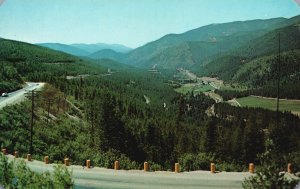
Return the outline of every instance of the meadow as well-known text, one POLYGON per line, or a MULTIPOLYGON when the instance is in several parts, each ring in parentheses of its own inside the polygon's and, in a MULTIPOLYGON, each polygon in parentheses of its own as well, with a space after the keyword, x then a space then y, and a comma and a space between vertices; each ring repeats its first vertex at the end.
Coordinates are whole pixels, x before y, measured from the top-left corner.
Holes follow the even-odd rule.
MULTIPOLYGON (((258 107, 267 109, 272 110, 276 110, 276 108, 277 100, 274 98, 269 98, 253 96, 247 96, 249 97, 245 97, 236 99, 240 104, 243 107, 258 107)), ((282 111, 289 111, 293 113, 294 114, 300 115, 300 100, 294 100, 280 99, 279 104, 279 110, 282 111)))

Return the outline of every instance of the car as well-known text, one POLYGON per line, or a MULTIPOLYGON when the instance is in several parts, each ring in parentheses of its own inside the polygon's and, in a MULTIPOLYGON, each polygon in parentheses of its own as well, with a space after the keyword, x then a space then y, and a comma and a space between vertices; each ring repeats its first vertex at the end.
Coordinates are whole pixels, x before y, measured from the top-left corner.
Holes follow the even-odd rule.
POLYGON ((0 96, 4 97, 8 97, 8 93, 2 93, 2 95, 0 96))

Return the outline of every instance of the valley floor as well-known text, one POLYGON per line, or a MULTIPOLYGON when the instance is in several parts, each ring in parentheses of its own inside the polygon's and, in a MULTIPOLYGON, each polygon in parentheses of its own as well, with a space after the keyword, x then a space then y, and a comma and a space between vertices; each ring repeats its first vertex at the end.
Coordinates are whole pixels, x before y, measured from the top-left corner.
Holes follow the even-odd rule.
MULTIPOLYGON (((223 81, 216 78, 204 77, 198 77, 194 74, 188 70, 182 70, 179 73, 180 77, 184 79, 189 79, 195 82, 182 84, 181 87, 174 89, 180 93, 185 94, 192 91, 195 95, 202 92, 213 99, 218 103, 223 101, 221 96, 214 92, 215 89, 228 90, 235 90, 239 91, 244 89, 242 88, 233 88, 229 85, 225 85, 223 81)), ((276 102, 277 102, 276 98, 271 98, 251 95, 251 96, 240 98, 235 98, 227 101, 225 101, 231 105, 241 107, 254 107, 267 109, 275 111, 276 109, 276 102)), ((300 100, 280 99, 280 106, 279 110, 283 112, 284 111, 288 111, 296 115, 300 115, 300 100)))

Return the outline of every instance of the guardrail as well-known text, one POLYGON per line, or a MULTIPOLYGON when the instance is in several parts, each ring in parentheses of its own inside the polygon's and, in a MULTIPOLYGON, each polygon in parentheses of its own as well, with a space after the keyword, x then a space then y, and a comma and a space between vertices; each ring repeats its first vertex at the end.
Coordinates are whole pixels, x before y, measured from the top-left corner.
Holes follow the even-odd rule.
MULTIPOLYGON (((255 167, 254 163, 249 163, 249 167, 248 169, 249 173, 254 174, 255 172, 255 167)), ((211 164, 210 162, 210 171, 212 174, 216 173, 216 164, 212 162, 211 164)), ((150 166, 148 162, 144 162, 143 166, 144 165, 143 169, 146 173, 147 172, 150 170, 150 166)), ((179 163, 175 163, 174 168, 174 172, 176 173, 180 173, 180 165, 179 163)), ((291 174, 293 173, 293 167, 291 163, 288 163, 287 166, 287 172, 291 174)), ((114 170, 119 170, 120 166, 120 162, 119 161, 115 161, 113 165, 114 170)), ((65 158, 64 160, 64 164, 65 166, 69 166, 70 164, 70 160, 69 158, 65 158)), ((86 164, 85 167, 89 169, 91 168, 91 160, 86 160, 86 164)), ((44 158, 44 162, 45 164, 49 164, 49 156, 45 156, 44 158)), ((32 157, 31 154, 27 154, 26 158, 27 160, 28 161, 32 161, 32 157)), ((5 155, 7 155, 7 149, 4 148, 0 151, 5 155)), ((18 151, 14 151, 14 157, 17 158, 19 157, 18 151)))

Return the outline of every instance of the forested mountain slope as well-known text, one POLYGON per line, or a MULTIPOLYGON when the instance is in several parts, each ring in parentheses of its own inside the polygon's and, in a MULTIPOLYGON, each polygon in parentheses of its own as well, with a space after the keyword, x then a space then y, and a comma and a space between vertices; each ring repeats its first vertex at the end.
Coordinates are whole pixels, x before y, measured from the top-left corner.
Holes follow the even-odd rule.
POLYGON ((68 54, 42 47, 26 43, 10 40, 0 39, 0 69, 1 74, 0 87, 0 92, 9 92, 21 88, 24 83, 23 78, 27 80, 34 80, 38 81, 38 77, 48 78, 49 79, 57 77, 55 76, 72 75, 76 75, 80 73, 93 73, 104 72, 104 69, 98 66, 93 65, 93 64, 81 61, 80 59, 74 56, 68 54))
POLYGON ((153 42, 147 44, 134 50, 127 54, 126 63, 142 67, 149 68, 149 66, 156 64, 162 67, 169 67, 170 70, 185 64, 181 61, 174 62, 173 59, 176 53, 180 52, 182 59, 190 60, 191 54, 194 56, 192 65, 189 61, 188 66, 197 65, 202 64, 206 57, 199 58, 199 54, 204 54, 215 55, 221 52, 225 52, 237 46, 243 45, 250 40, 258 37, 278 27, 280 27, 282 22, 287 20, 283 18, 277 18, 279 19, 261 20, 256 20, 240 22, 236 22, 221 24, 213 24, 206 26, 180 34, 173 34, 167 35, 153 42), (203 48, 199 48, 192 51, 185 47, 190 42, 215 43, 215 49, 206 49, 202 52, 203 48), (166 58, 164 57, 169 57, 170 59, 166 58))
POLYGON ((12 66, 9 62, 1 61, 0 62, 0 94, 7 92, 13 91, 21 88, 24 82, 21 77, 18 73, 14 66, 12 66))
POLYGON ((79 59, 68 55, 67 54, 51 50, 26 43, 4 39, 0 39, 0 70, 0 93, 13 91, 21 88, 24 82, 21 76, 16 67, 25 67, 24 63, 31 63, 35 62, 40 63, 71 63, 79 59))
POLYGON ((272 31, 254 40, 252 40, 247 44, 213 60, 206 64, 197 68, 193 68, 198 74, 203 75, 217 77, 230 83, 237 83, 246 86, 251 89, 262 89, 258 94, 274 97, 276 97, 277 76, 277 68, 279 48, 279 32, 280 34, 280 50, 282 54, 281 61, 281 86, 285 89, 282 94, 282 98, 299 98, 299 77, 299 70, 300 72, 299 62, 300 36, 299 27, 292 23, 292 25, 272 31))
POLYGON ((26 61, 32 61, 48 63, 70 63, 74 62, 79 59, 78 58, 68 55, 68 54, 57 51, 51 50, 47 48, 41 47, 34 45, 26 43, 15 41, 3 39, 0 39, 0 60, 5 61, 15 62, 26 61))

